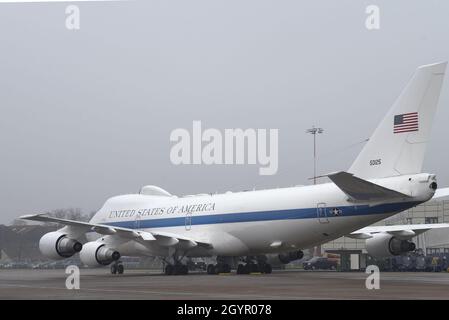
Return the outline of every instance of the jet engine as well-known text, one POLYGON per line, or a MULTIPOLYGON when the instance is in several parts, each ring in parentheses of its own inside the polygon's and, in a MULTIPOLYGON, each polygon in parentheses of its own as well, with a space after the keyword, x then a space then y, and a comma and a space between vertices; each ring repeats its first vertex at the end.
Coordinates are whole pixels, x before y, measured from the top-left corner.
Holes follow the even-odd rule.
POLYGON ((82 250, 80 253, 80 258, 83 263, 88 266, 93 267, 104 266, 116 261, 120 258, 120 253, 112 248, 108 247, 104 243, 93 241, 94 242, 89 242, 84 245, 82 250))
POLYGON ((59 231, 55 231, 53 232, 47 233, 40 238, 39 246, 41 253, 45 256, 54 260, 62 259, 70 257, 76 253, 81 251, 83 246, 81 243, 74 239, 69 238, 66 234, 59 231))
POLYGON ((416 250, 416 245, 412 242, 408 240, 402 240, 391 235, 386 233, 380 233, 373 236, 373 237, 366 240, 366 247, 367 251, 371 256, 376 257, 387 257, 396 256, 408 252, 416 250))

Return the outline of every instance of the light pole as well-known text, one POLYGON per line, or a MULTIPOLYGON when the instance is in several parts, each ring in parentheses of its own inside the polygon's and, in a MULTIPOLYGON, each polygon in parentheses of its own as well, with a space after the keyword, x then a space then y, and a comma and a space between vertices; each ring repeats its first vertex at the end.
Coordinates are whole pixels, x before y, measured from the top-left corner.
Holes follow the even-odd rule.
MULTIPOLYGON (((324 132, 324 129, 322 128, 316 128, 313 124, 312 128, 306 130, 306 133, 309 133, 313 135, 313 140, 314 148, 313 152, 314 156, 314 173, 313 177, 314 185, 316 185, 316 135, 324 132)), ((321 256, 321 246, 319 245, 314 248, 313 249, 314 253, 312 254, 315 256, 321 256)))
POLYGON ((324 129, 322 128, 317 128, 314 126, 312 126, 312 128, 306 130, 306 133, 309 133, 313 135, 313 139, 314 147, 313 151, 314 155, 314 175, 313 177, 314 181, 314 186, 316 183, 316 135, 324 132, 324 129))

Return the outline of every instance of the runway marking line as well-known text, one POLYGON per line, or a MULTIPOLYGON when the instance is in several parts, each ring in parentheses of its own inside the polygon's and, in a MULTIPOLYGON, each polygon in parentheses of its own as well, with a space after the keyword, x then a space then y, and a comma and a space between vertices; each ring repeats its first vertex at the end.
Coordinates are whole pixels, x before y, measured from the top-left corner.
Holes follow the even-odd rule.
MULTIPOLYGON (((82 293, 83 291, 98 292, 104 292, 131 293, 147 294, 166 295, 175 295, 198 296, 204 296, 204 293, 187 292, 153 291, 131 290, 105 289, 100 289, 82 288, 78 290, 69 290, 65 288, 55 287, 37 287, 33 286, 23 285, 1 284, 0 286, 20 288, 33 289, 40 289, 61 290, 74 292, 78 292, 82 293)), ((236 294, 214 294, 208 293, 207 296, 210 297, 214 296, 218 298, 228 297, 230 299, 234 299, 239 297, 243 297, 255 299, 298 299, 299 297, 283 296, 270 296, 260 295, 236 294)), ((312 298, 304 297, 300 297, 301 299, 314 299, 312 298)), ((337 299, 335 298, 328 298, 331 299, 337 299)))

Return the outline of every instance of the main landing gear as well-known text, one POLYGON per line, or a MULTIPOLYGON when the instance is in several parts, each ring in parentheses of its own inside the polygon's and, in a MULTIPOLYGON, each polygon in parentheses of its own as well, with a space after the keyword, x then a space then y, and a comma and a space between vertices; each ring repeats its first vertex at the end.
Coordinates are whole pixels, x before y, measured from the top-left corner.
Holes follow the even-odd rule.
POLYGON ((111 273, 112 274, 123 274, 124 272, 124 266, 122 262, 120 261, 115 261, 117 262, 113 262, 110 267, 111 273))
POLYGON ((237 274, 245 274, 256 273, 271 274, 272 272, 272 266, 269 264, 265 262, 259 262, 257 263, 251 262, 244 264, 239 264, 237 268, 237 274))
POLYGON ((170 259, 163 259, 165 265, 164 270, 165 275, 187 275, 189 270, 186 264, 183 264, 182 261, 184 259, 186 252, 185 253, 184 251, 182 255, 179 254, 181 253, 176 250, 170 250, 169 253, 170 259))
POLYGON ((230 273, 231 271, 231 267, 229 264, 225 263, 219 263, 215 264, 209 264, 207 267, 207 274, 212 275, 214 275, 222 273, 230 273))
POLYGON ((235 259, 234 257, 222 256, 217 256, 216 259, 216 264, 210 264, 208 265, 206 270, 208 275, 214 275, 226 273, 230 273, 233 266, 235 266, 235 259))
POLYGON ((187 265, 179 263, 178 263, 174 265, 171 264, 167 264, 164 269, 165 275, 187 275, 188 273, 188 269, 187 265))
POLYGON ((248 257, 243 258, 241 263, 237 263, 237 259, 231 257, 227 257, 217 256, 217 264, 209 264, 207 267, 207 274, 212 275, 231 272, 232 266, 237 267, 237 274, 243 274, 258 273, 269 274, 272 272, 272 268, 270 264, 266 260, 266 256, 248 257))
MULTIPOLYGON (((272 274, 272 266, 267 263, 257 263, 249 262, 251 263, 239 264, 238 265, 236 274, 246 274, 255 273, 272 274)), ((212 275, 216 275, 222 273, 231 273, 231 266, 228 264, 223 264, 217 263, 219 264, 209 264, 207 267, 207 274, 212 275)))

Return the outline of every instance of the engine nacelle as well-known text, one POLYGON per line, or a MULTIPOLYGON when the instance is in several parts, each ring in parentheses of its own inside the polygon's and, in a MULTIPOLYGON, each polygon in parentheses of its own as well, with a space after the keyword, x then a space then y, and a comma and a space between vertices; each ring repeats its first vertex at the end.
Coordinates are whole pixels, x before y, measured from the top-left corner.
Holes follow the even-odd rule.
POLYGON ((304 254, 301 250, 297 250, 299 251, 294 251, 286 253, 282 253, 270 258, 269 257, 270 263, 275 264, 275 265, 280 263, 283 264, 287 264, 293 261, 298 260, 303 258, 304 254), (272 260, 274 259, 275 261, 272 260))
POLYGON ((408 252, 416 250, 416 246, 413 242, 406 240, 402 240, 395 237, 389 234, 385 233, 381 233, 379 234, 375 234, 373 237, 366 240, 366 247, 367 251, 371 256, 380 258, 381 257, 387 257, 396 256, 408 252))
POLYGON ((54 260, 64 259, 70 257, 76 253, 81 251, 83 246, 81 243, 74 239, 69 238, 66 234, 58 231, 48 233, 41 237, 39 244, 40 252, 45 256, 54 260))
POLYGON ((93 242, 89 242, 84 245, 82 250, 80 253, 80 258, 82 262, 86 265, 90 267, 104 266, 116 261, 120 258, 120 253, 113 249, 106 246, 106 244, 99 242, 95 241, 93 242))

